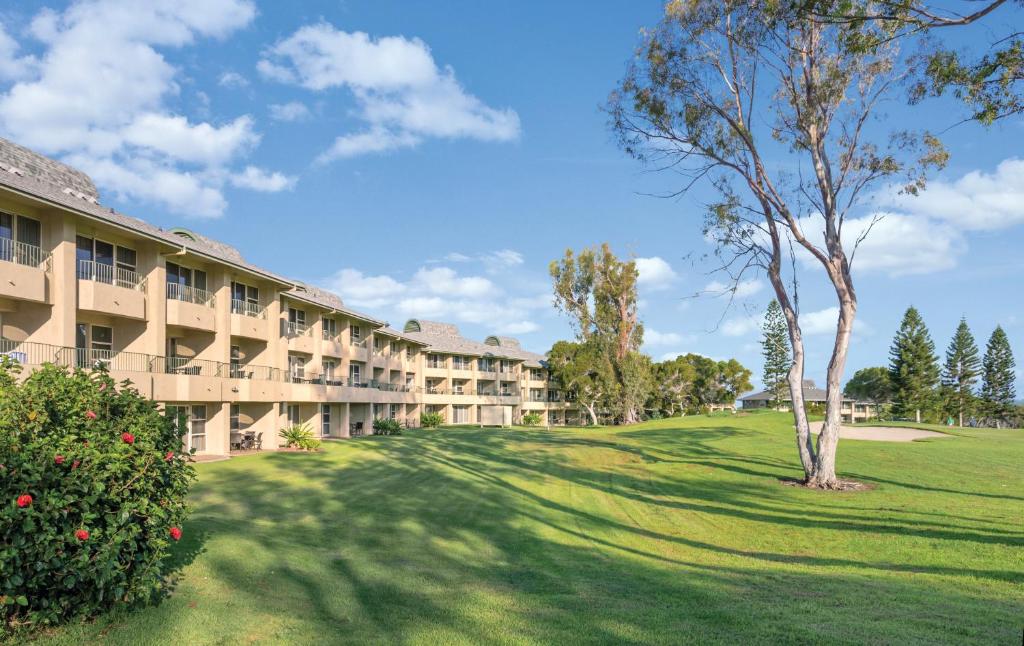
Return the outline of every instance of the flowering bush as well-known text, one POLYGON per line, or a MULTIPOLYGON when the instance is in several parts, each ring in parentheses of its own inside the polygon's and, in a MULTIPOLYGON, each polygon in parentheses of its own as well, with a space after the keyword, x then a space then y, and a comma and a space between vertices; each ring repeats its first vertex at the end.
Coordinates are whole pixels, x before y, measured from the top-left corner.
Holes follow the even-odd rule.
POLYGON ((147 601, 163 588, 162 563, 186 516, 186 496, 195 471, 181 452, 183 434, 150 402, 124 383, 119 390, 106 372, 74 372, 47 365, 19 384, 16 380, 17 365, 0 357, 0 619, 0 630, 42 626, 79 616, 91 616, 116 605, 147 601))

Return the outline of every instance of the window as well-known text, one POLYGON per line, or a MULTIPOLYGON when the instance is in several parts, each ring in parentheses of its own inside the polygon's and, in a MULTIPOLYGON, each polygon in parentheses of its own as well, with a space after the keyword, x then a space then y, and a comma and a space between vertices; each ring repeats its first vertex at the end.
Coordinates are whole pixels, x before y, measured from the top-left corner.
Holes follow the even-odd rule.
POLYGON ((241 368, 241 356, 240 347, 236 345, 232 345, 230 348, 230 376, 233 378, 244 378, 241 368))
POLYGON ((459 424, 469 423, 469 415, 468 406, 453 406, 453 423, 459 424))
POLYGON ((166 265, 167 294, 169 298, 203 304, 206 303, 207 278, 205 271, 181 266, 169 261, 166 265), (205 292, 197 295, 196 290, 205 292))
POLYGON ((413 350, 411 347, 407 347, 405 352, 406 360, 410 361, 413 359, 414 355, 413 350))
POLYGON ((241 431, 240 416, 240 404, 230 404, 230 432, 235 433, 241 431))
POLYGON ((373 415, 374 419, 382 418, 383 414, 383 404, 373 404, 373 415))
POLYGON ((331 405, 327 404, 321 404, 321 432, 323 436, 329 436, 331 433, 331 405))
POLYGON ((289 307, 288 310, 288 322, 305 328, 305 311, 289 307))
POLYGON ((300 406, 296 404, 287 404, 287 418, 289 426, 296 426, 301 424, 300 406))
POLYGON ((305 376, 304 372, 305 368, 305 361, 302 357, 292 354, 288 354, 288 362, 289 374, 291 377, 293 382, 301 382, 305 376))
POLYGON ((98 362, 107 362, 113 357, 112 346, 112 328, 84 323, 79 323, 76 327, 76 340, 77 364, 81 367, 92 367, 98 362))
POLYGON ((167 405, 166 410, 168 415, 179 429, 184 425, 187 431, 186 438, 186 448, 190 450, 204 451, 206 447, 206 431, 207 411, 205 405, 167 405))
POLYGON ((137 255, 135 250, 108 242, 83 236, 76 236, 77 277, 81 278, 129 288, 135 288, 140 282, 137 273, 137 255))
POLYGON ((400 350, 398 342, 392 340, 389 345, 389 350, 391 355, 400 355, 400 350))
POLYGON ((453 363, 453 369, 457 370, 461 370, 468 369, 468 366, 465 365, 465 358, 457 355, 452 357, 453 363))
POLYGON ((231 284, 232 302, 232 312, 255 317, 260 313, 259 300, 259 289, 256 287, 233 281, 231 284))
POLYGON ((329 384, 335 380, 335 369, 336 365, 335 361, 329 360, 322 360, 322 371, 325 382, 329 384))
POLYGON ((41 226, 39 221, 26 217, 0 212, 0 260, 12 261, 27 265, 37 265, 42 262, 41 245, 41 226))
POLYGON ((393 420, 397 419, 398 415, 398 410, 399 406, 396 404, 389 404, 389 417, 393 420))
POLYGON ((379 337, 374 337, 373 347, 375 352, 381 352, 383 348, 383 340, 379 337))
POLYGON ((338 337, 337 322, 334 318, 323 318, 322 321, 323 338, 326 340, 332 340, 338 337))
POLYGON ((356 386, 360 385, 361 381, 360 375, 361 369, 360 364, 352 363, 350 366, 350 370, 349 374, 350 384, 356 386))
POLYGON ((356 344, 360 342, 361 338, 361 330, 360 326, 356 325, 350 325, 350 339, 351 343, 356 344))

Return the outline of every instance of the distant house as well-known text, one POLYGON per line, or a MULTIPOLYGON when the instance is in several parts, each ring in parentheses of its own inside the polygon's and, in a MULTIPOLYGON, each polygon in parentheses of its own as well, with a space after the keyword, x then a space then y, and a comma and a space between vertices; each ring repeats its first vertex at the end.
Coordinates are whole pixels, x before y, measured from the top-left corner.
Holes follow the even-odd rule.
MULTIPOLYGON (((787 389, 784 398, 778 402, 774 402, 774 394, 769 391, 761 391, 740 398, 741 407, 746 410, 771 408, 781 411, 791 411, 791 400, 787 389)), ((860 401, 844 397, 841 406, 841 419, 845 422, 854 422, 865 421, 872 416, 873 403, 865 401, 860 401)), ((817 387, 813 380, 803 380, 803 387, 804 400, 807 405, 824 406, 826 401, 826 390, 817 387)))

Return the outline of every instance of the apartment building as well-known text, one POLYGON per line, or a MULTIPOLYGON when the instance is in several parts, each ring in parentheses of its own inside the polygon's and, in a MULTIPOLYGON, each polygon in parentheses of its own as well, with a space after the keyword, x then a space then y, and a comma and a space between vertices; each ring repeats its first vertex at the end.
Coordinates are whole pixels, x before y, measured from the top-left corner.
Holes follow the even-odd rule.
POLYGON ((518 421, 525 412, 541 411, 550 423, 572 423, 579 415, 547 379, 542 356, 524 351, 514 339, 490 337, 481 344, 462 338, 453 325, 410 320, 400 332, 378 318, 347 308, 338 295, 276 274, 246 261, 236 248, 184 229, 162 229, 102 205, 96 187, 86 174, 0 138, 0 351, 30 368, 46 363, 85 367, 103 364, 116 380, 129 379, 140 392, 167 407, 188 425, 187 444, 202 454, 227 455, 241 435, 250 435, 265 449, 277 448, 280 427, 308 423, 320 437, 331 438, 370 432, 373 419, 387 416, 415 426, 423 410, 440 410, 451 423, 507 424, 518 421))

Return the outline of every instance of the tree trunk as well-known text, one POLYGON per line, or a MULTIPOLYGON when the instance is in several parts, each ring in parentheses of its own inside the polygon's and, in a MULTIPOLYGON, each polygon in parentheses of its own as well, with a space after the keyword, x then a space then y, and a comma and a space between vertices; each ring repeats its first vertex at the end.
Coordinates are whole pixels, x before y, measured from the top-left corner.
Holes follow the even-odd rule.
POLYGON ((841 414, 842 400, 841 381, 845 368, 850 338, 856 313, 856 300, 852 293, 844 284, 836 285, 840 303, 840 310, 832 356, 828 367, 826 389, 826 403, 825 420, 818 438, 814 471, 807 485, 820 488, 833 489, 838 487, 835 465, 840 429, 842 421, 841 414))
POLYGON ((585 406, 591 419, 592 425, 597 426, 598 424, 596 415, 593 404, 587 404, 585 406))
POLYGON ((915 418, 917 423, 921 423, 921 413, 920 409, 916 409, 915 414, 916 412, 915 418))
POLYGON ((804 351, 801 332, 797 316, 781 278, 776 271, 769 269, 769 276, 786 319, 793 356, 793 362, 787 374, 787 381, 789 388, 798 451, 805 478, 809 479, 813 472, 814 462, 814 452, 805 407, 803 391, 804 363, 804 351))

